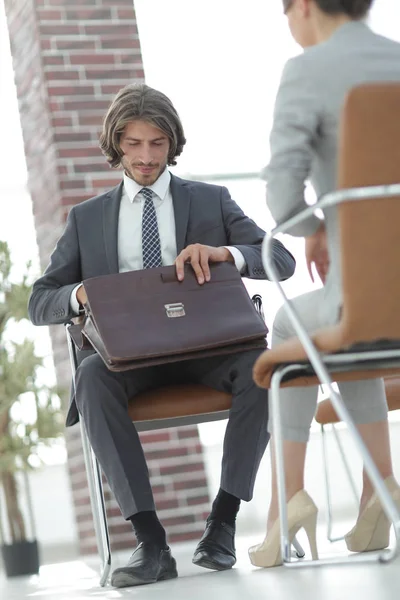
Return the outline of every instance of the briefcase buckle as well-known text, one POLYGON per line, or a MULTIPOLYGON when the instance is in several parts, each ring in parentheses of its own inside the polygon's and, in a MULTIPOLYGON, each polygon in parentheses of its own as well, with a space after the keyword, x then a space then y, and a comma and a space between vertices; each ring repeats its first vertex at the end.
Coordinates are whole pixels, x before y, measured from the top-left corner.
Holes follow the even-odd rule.
POLYGON ((182 303, 173 303, 164 305, 165 307, 167 316, 170 318, 182 317, 185 316, 184 304, 182 303))

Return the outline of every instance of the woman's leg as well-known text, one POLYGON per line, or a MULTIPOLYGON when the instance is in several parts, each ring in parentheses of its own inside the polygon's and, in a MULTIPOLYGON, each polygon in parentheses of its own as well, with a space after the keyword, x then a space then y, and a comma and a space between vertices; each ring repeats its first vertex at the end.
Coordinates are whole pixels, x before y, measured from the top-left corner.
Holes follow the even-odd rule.
MULTIPOLYGON (((286 492, 288 501, 300 490, 304 488, 304 471, 306 452, 310 426, 315 413, 318 393, 318 386, 285 388, 280 390, 279 400, 282 426, 286 492)), ((295 309, 308 331, 314 331, 321 325, 318 321, 319 309, 322 300, 323 290, 317 290, 291 300, 295 309)), ((283 307, 277 313, 274 323, 272 337, 272 347, 275 347, 284 341, 296 335, 283 307)), ((278 506, 276 474, 274 455, 274 437, 272 433, 270 444, 271 450, 271 461, 272 479, 271 502, 268 515, 267 530, 268 532, 279 515, 278 506)), ((269 431, 272 432, 272 419, 269 420, 269 431)), ((272 409, 270 405, 270 414, 272 409)))
MULTIPOLYGON (((357 381, 338 383, 344 401, 377 468, 383 479, 393 474, 390 446, 389 428, 387 418, 387 404, 383 379, 357 381)), ((363 488, 360 503, 360 513, 374 492, 373 487, 364 469, 363 474, 363 488)))
MULTIPOLYGON (((312 387, 285 388, 280 390, 279 403, 281 414, 286 493, 288 505, 288 519, 294 528, 302 525, 312 527, 307 533, 316 555, 315 540, 315 523, 317 510, 314 503, 304 491, 304 470, 307 444, 311 422, 315 413, 318 391, 317 385, 312 387), (304 515, 311 515, 313 522, 307 524, 304 515)), ((389 477, 392 473, 387 422, 387 408, 384 388, 382 380, 340 383, 340 389, 343 400, 355 423, 383 478, 389 477)), ((277 486, 274 452, 274 438, 271 419, 269 423, 269 430, 272 434, 271 440, 272 474, 272 494, 267 526, 267 535, 263 543, 250 549, 249 553, 252 564, 265 567, 279 565, 279 529, 277 529, 278 509, 277 486)), ((386 547, 390 523, 385 523, 377 533, 372 535, 364 523, 369 521, 371 511, 368 507, 369 513, 357 522, 357 526, 345 538, 350 550, 359 551, 386 547)), ((307 330, 311 333, 326 323, 320 322, 321 307, 323 300, 323 290, 318 290, 292 300, 292 304, 307 330)), ((283 308, 280 308, 274 323, 272 341, 273 348, 296 334, 283 308)), ((364 473, 364 486, 361 504, 361 511, 373 493, 370 482, 364 473)), ((391 486, 397 489, 396 484, 391 481, 391 486)), ((270 414, 274 408, 270 407, 270 414)), ((374 520, 378 519, 374 513, 374 520)))
MULTIPOLYGON (((391 458, 390 442, 388 420, 363 424, 358 425, 358 429, 361 436, 375 463, 382 478, 385 479, 393 474, 393 470, 391 458)), ((374 489, 364 468, 363 473, 363 487, 360 502, 360 513, 362 512, 368 501, 374 493, 374 489)))
MULTIPOLYGON (((287 501, 289 501, 296 493, 304 488, 304 472, 307 444, 307 442, 296 442, 285 440, 283 442, 283 450, 285 470, 285 485, 287 501)), ((273 435, 270 442, 271 454, 271 471, 272 475, 271 480, 271 500, 268 514, 267 527, 267 534, 279 516, 279 511, 277 489, 277 484, 275 460, 274 442, 273 435)))
MULTIPOLYGON (((387 419, 387 406, 383 379, 339 383, 339 388, 343 399, 383 479, 392 475, 392 467, 387 419)), ((310 424, 315 413, 318 391, 317 386, 300 388, 284 388, 280 390, 280 401, 284 454, 286 488, 288 501, 298 491, 304 487, 304 470, 306 451, 306 444, 308 440, 310 424)), ((318 320, 324 290, 317 290, 294 299, 292 303, 307 330, 311 332, 324 325, 318 320)), ((296 334, 283 308, 276 315, 273 329, 272 348, 296 334)), ((273 458, 273 442, 272 423, 270 419, 269 430, 272 434, 271 441, 272 473, 272 495, 268 521, 268 527, 274 522, 278 515, 275 465, 273 458)), ((361 512, 373 493, 373 488, 364 470, 363 477, 363 489, 360 505, 361 512)))

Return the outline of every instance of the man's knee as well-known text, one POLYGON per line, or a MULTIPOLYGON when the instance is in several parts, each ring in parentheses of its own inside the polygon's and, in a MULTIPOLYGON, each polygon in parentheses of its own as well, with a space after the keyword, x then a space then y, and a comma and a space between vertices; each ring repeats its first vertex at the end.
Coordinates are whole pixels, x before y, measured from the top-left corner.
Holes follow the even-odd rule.
POLYGON ((261 348, 260 350, 248 350, 250 351, 240 353, 237 357, 235 364, 237 374, 245 379, 253 381, 253 368, 256 361, 263 352, 261 348))
POLYGON ((98 354, 92 354, 84 359, 77 368, 76 375, 77 380, 83 381, 97 377, 101 377, 103 373, 109 371, 98 354))
POLYGON ((264 351, 261 349, 259 350, 254 350, 242 353, 235 365, 236 390, 242 392, 246 390, 247 402, 259 402, 261 394, 265 398, 269 393, 265 390, 261 391, 254 382, 253 375, 253 370, 255 362, 264 351))
POLYGON ((93 355, 86 357, 77 368, 75 380, 76 387, 75 400, 80 413, 83 403, 88 401, 92 397, 96 397, 96 401, 100 402, 100 396, 95 393, 96 388, 107 375, 109 371, 98 354, 93 354, 93 355), (87 391, 89 387, 94 393, 88 395, 87 391))

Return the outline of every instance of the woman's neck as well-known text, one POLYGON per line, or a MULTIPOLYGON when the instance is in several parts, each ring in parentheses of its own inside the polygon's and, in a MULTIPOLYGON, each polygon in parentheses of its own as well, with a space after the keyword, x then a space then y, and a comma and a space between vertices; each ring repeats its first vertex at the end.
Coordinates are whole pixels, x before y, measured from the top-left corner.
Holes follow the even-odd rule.
POLYGON ((346 15, 331 16, 319 15, 315 15, 315 24, 314 29, 317 41, 318 44, 327 41, 335 32, 338 29, 343 25, 349 22, 354 21, 346 15))

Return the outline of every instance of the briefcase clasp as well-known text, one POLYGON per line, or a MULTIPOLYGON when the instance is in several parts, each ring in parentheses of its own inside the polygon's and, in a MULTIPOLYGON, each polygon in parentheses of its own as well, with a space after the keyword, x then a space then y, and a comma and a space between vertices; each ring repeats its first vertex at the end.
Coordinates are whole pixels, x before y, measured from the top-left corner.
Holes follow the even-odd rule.
POLYGON ((185 316, 184 304, 182 303, 173 303, 164 305, 165 307, 167 316, 170 318, 182 317, 185 316))

